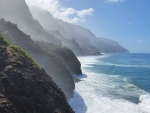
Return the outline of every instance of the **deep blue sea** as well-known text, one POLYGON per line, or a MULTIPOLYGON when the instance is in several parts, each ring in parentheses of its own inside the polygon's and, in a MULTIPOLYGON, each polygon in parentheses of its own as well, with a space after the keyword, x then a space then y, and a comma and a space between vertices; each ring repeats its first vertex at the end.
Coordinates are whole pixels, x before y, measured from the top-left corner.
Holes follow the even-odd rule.
POLYGON ((84 74, 79 77, 82 81, 78 83, 76 83, 76 88, 74 92, 74 99, 73 97, 69 102, 72 107, 76 113, 150 113, 150 54, 143 54, 124 53, 120 54, 106 54, 99 56, 94 56, 78 57, 81 63, 83 72, 84 74))

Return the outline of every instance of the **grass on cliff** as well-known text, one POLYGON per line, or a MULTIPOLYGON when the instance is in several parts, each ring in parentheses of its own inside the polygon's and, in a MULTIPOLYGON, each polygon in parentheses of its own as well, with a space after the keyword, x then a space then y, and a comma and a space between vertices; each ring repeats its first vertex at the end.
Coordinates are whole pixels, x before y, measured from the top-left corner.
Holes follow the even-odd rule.
POLYGON ((0 46, 3 45, 1 46, 5 46, 9 47, 9 50, 16 56, 15 60, 16 60, 20 57, 24 57, 29 59, 29 60, 34 66, 39 68, 40 70, 41 68, 37 63, 26 51, 21 48, 17 46, 15 46, 9 43, 7 39, 5 38, 0 34, 0 46))
POLYGON ((0 34, 0 45, 8 46, 9 44, 8 40, 5 38, 0 34))
POLYGON ((52 43, 48 43, 43 41, 38 41, 34 40, 36 44, 49 51, 50 50, 60 50, 64 51, 68 49, 65 47, 60 46, 62 45, 56 45, 52 43))
POLYGON ((36 67, 40 68, 41 70, 41 68, 37 63, 26 51, 21 48, 17 46, 11 45, 9 45, 9 50, 14 54, 15 54, 17 60, 19 57, 24 57, 29 59, 32 64, 36 67))
POLYGON ((0 34, 1 34, 6 37, 7 37, 7 38, 10 43, 14 43, 14 44, 18 42, 21 44, 24 43, 34 46, 35 48, 41 52, 46 53, 50 56, 52 57, 56 57, 49 51, 48 51, 44 48, 34 42, 30 37, 30 36, 27 35, 23 32, 18 29, 17 25, 10 22, 11 21, 6 21, 2 18, 0 18, 0 34), (18 34, 13 37, 12 35, 11 35, 14 30, 14 32, 19 31, 16 33, 18 34))

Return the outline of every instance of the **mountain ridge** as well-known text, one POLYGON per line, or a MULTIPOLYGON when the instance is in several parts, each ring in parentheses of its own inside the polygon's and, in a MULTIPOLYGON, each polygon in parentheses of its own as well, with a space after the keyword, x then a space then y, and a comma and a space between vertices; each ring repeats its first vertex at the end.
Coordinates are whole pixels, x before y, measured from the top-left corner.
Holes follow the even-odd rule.
MULTIPOLYGON (((118 43, 115 47, 110 45, 106 40, 105 44, 110 46, 112 47, 108 47, 103 44, 104 40, 102 41, 98 38, 88 29, 78 25, 70 24, 72 23, 63 22, 63 21, 53 17, 49 12, 43 9, 41 9, 37 6, 29 5, 29 8, 33 16, 33 18, 37 19, 44 29, 56 31, 59 31, 60 34, 67 39, 73 40, 71 39, 73 39, 78 43, 81 50, 85 52, 84 50, 94 52, 92 51, 98 52, 109 53, 109 52, 113 53, 118 52, 128 52, 128 50, 127 50, 120 45, 118 43), (41 18, 44 16, 46 18, 41 18), (101 48, 105 48, 106 49, 101 49, 101 48)), ((62 42, 62 44, 64 40, 59 38, 62 42)), ((63 44, 64 46, 66 45, 64 44, 63 44)), ((57 37, 56 34, 55 36, 57 37)), ((113 40, 112 43, 114 42, 113 40)), ((69 46, 68 47, 69 49, 69 46)), ((86 56, 86 53, 85 54, 86 56)))
POLYGON ((21 30, 27 34, 31 36, 31 38, 37 39, 41 40, 41 36, 42 38, 42 40, 47 40, 48 41, 53 43, 57 45, 61 45, 61 41, 52 35, 45 31, 38 21, 34 19, 33 20, 32 14, 31 14, 29 9, 25 1, 26 0, 16 0, 12 2, 10 1, 12 0, 0 0, 0 18, 4 18, 5 20, 10 21, 16 24, 19 28, 21 30), (11 5, 10 6, 12 7, 5 7, 7 6, 11 5))

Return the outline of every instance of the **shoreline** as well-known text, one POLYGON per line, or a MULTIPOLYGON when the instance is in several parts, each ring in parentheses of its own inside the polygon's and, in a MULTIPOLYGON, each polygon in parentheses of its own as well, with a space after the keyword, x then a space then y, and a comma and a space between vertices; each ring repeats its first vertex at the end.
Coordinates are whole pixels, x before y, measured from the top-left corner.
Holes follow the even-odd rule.
POLYGON ((123 81, 121 80, 125 80, 120 78, 122 76, 118 76, 112 75, 110 76, 106 74, 96 72, 91 70, 91 66, 93 69, 93 65, 97 63, 100 59, 98 58, 102 58, 104 57, 92 57, 86 56, 88 57, 80 57, 79 60, 81 62, 82 68, 81 68, 84 74, 85 73, 88 75, 80 75, 76 78, 80 81, 75 83, 76 86, 73 97, 69 102, 70 105, 76 113, 100 113, 102 112, 107 113, 105 112, 112 113, 149 113, 149 108, 146 106, 149 106, 147 102, 149 102, 150 96, 148 92, 148 95, 141 92, 143 92, 139 87, 137 90, 137 87, 131 84, 126 83, 126 81, 121 82, 123 81), (135 95, 139 95, 137 99, 139 98, 139 102, 137 103, 132 102, 127 99, 131 99, 130 98, 134 100, 135 95), (123 92, 119 95, 117 94, 121 91, 120 90, 123 92), (123 90, 123 88, 127 88, 127 90, 123 90), (111 86, 116 86, 112 89, 111 86), (131 87, 127 87, 131 85, 133 86, 131 87), (121 85, 123 87, 118 87, 121 85), (117 82, 115 81, 119 81, 119 83, 117 82), (136 93, 140 92, 139 93, 139 94, 136 93), (117 89, 114 88, 116 87, 117 89))

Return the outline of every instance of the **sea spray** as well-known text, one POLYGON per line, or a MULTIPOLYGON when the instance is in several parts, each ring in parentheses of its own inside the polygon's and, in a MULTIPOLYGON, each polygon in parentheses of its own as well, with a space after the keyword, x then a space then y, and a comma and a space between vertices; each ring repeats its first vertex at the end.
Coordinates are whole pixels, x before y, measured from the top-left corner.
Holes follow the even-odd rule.
MULTIPOLYGON (((100 64, 105 57, 110 57, 110 55, 106 55, 108 56, 101 56, 79 57, 80 62, 82 63, 82 67, 83 73, 84 73, 88 76, 83 75, 79 77, 82 81, 76 84, 76 89, 74 93, 74 98, 71 99, 69 103, 72 107, 76 113, 127 113, 150 113, 150 107, 149 105, 150 101, 149 93, 135 85, 133 81, 128 76, 126 77, 119 74, 118 75, 113 73, 109 74, 102 73, 98 70, 102 70, 100 68, 96 67, 96 66, 100 64)), ((115 69, 118 65, 114 67, 115 69)), ((123 66, 120 64, 119 64, 119 65, 123 66)), ((127 67, 130 68, 130 66, 127 67)))

